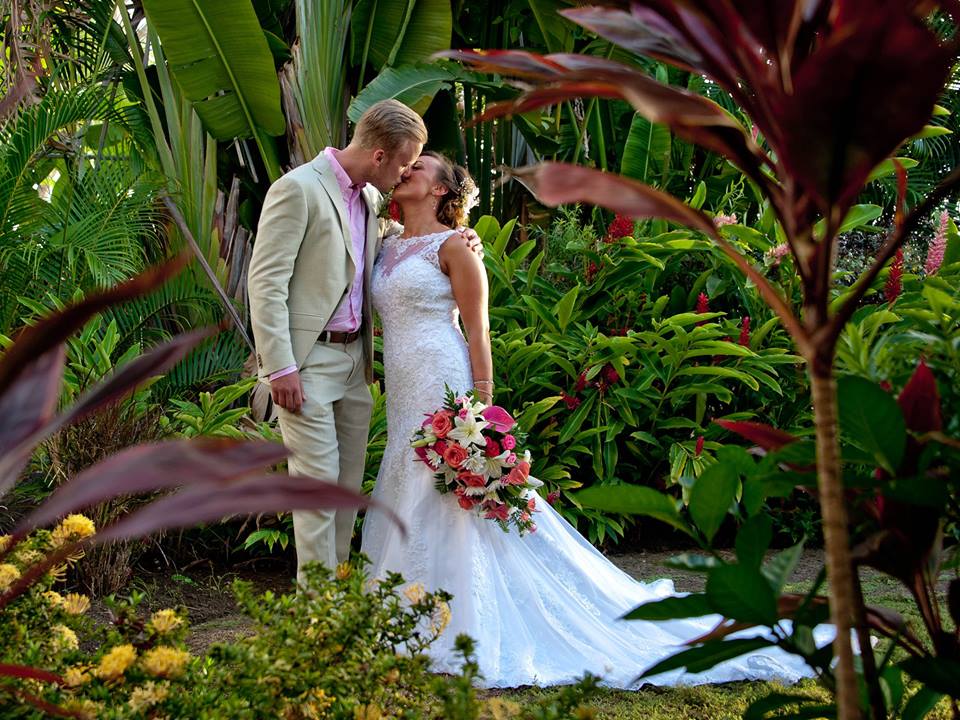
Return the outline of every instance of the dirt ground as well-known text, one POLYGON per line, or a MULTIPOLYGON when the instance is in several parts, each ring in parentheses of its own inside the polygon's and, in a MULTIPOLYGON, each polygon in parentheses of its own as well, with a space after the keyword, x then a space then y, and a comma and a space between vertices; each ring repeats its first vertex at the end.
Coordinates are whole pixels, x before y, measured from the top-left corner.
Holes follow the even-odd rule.
MULTIPOLYGON (((178 607, 186 610, 192 629, 188 642, 194 652, 202 652, 213 643, 229 641, 251 631, 251 623, 237 608, 231 590, 232 581, 239 579, 252 582, 258 591, 286 592, 292 589, 293 567, 285 563, 267 560, 260 565, 233 571, 218 571, 213 568, 195 568, 174 574, 164 573, 138 577, 134 588, 146 595, 144 611, 166 607, 178 607)), ((679 553, 672 550, 660 552, 638 552, 610 555, 610 560, 633 577, 646 581, 662 578, 672 578, 678 591, 695 592, 703 589, 704 575, 664 567, 663 562, 679 553)), ((803 555, 791 580, 791 584, 805 584, 814 580, 822 564, 822 550, 806 550, 803 555)), ((92 611, 99 620, 106 621, 109 613, 102 603, 96 603, 92 611)))

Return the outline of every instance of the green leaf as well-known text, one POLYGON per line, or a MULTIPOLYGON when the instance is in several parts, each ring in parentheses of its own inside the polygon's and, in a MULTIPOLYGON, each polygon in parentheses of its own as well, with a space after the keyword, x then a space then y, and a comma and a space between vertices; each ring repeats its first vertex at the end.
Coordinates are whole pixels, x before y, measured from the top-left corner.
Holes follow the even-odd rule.
POLYGON ((674 498, 647 487, 630 485, 619 485, 615 486, 595 486, 574 494, 576 501, 585 507, 611 512, 633 515, 642 515, 658 519, 687 534, 692 536, 692 532, 681 517, 674 498))
POLYGON ((397 66, 425 61, 433 54, 450 47, 453 21, 450 0, 360 0, 354 8, 352 20, 352 46, 353 62, 358 65, 362 62, 363 50, 369 38, 368 62, 378 69, 388 66, 397 66))
POLYGON ((565 332, 573 313, 580 287, 579 285, 574 285, 555 306, 554 310, 557 316, 561 332, 565 332))
POLYGON ((769 546, 772 539, 772 522, 768 515, 763 514, 752 517, 740 528, 735 541, 737 558, 740 563, 747 566, 759 568, 765 553, 769 546))
POLYGON ((840 430, 849 442, 872 454, 878 464, 890 473, 895 474, 900 465, 906 443, 906 429, 903 415, 895 399, 878 385, 863 378, 850 376, 839 379, 837 395, 840 430))
POLYGON ((715 464, 706 468, 697 479, 691 491, 689 506, 691 517, 710 543, 722 523, 736 497, 739 486, 739 478, 735 469, 725 464, 715 464))
POLYGON ((671 148, 671 134, 668 126, 658 123, 652 123, 637 112, 633 118, 625 145, 621 163, 621 174, 646 183, 653 183, 661 176, 669 164, 671 148))
POLYGON ((673 596, 645 603, 635 608, 622 617, 627 620, 637 620, 656 621, 705 616, 714 612, 707 599, 706 594, 701 593, 682 596, 673 596))
POLYGON ((409 65, 385 68, 355 97, 348 110, 348 117, 355 124, 365 111, 375 103, 387 99, 396 99, 420 113, 424 113, 438 91, 450 88, 457 76, 442 65, 409 65))
POLYGON ((928 689, 960 698, 960 662, 949 658, 939 657, 911 657, 900 663, 900 667, 904 669, 910 676, 926 685, 928 689))
POLYGON ((921 720, 927 716, 935 707, 944 696, 943 694, 935 691, 927 687, 921 687, 910 699, 904 709, 901 716, 901 720, 921 720))
POLYGON ((757 568, 739 564, 720 566, 710 571, 707 578, 706 592, 714 609, 729 618, 743 622, 771 625, 777 622, 777 601, 770 583, 757 568))
POLYGON ((759 383, 754 377, 745 372, 726 367, 716 366, 693 366, 681 369, 677 374, 679 376, 708 376, 727 377, 736 379, 754 390, 759 390, 759 383))
MULTIPOLYGON (((875 205, 863 204, 865 205, 855 205, 851 207, 837 231, 837 235, 860 227, 867 226, 874 220, 880 217, 883 211, 882 207, 875 205)), ((815 226, 815 231, 818 237, 822 237, 825 230, 825 220, 819 220, 815 226)))
POLYGON ((144 0, 143 6, 150 25, 160 37, 165 55, 176 80, 200 117, 209 133, 219 140, 254 137, 259 127, 274 137, 285 132, 286 122, 280 106, 280 88, 271 53, 250 0, 218 0, 214 3, 195 0, 144 0))
POLYGON ((802 555, 804 540, 780 552, 761 568, 761 572, 770 582, 776 593, 780 593, 796 567, 802 555))
POLYGON ((641 677, 648 677, 679 668, 685 668, 692 673, 702 672, 713 667, 721 662, 764 648, 770 647, 775 644, 763 638, 751 638, 710 642, 676 654, 646 670, 641 677))

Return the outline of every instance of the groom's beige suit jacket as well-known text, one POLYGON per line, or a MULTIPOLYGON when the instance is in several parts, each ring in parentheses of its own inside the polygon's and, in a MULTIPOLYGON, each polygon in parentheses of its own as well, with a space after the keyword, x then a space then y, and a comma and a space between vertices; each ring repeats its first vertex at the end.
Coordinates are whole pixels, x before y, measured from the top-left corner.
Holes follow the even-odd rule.
MULTIPOLYGON (((248 279, 251 321, 257 352, 258 374, 264 382, 274 372, 293 365, 301 366, 340 303, 348 293, 355 274, 356 265, 347 212, 337 180, 327 158, 321 153, 315 159, 284 175, 271 186, 267 194, 262 213, 271 220, 260 225, 256 239, 256 250, 251 260, 248 279)), ((373 324, 369 290, 372 268, 379 249, 381 231, 393 231, 396 226, 382 227, 377 213, 383 196, 368 184, 361 192, 367 207, 362 338, 365 350, 367 383, 373 382, 373 324)))

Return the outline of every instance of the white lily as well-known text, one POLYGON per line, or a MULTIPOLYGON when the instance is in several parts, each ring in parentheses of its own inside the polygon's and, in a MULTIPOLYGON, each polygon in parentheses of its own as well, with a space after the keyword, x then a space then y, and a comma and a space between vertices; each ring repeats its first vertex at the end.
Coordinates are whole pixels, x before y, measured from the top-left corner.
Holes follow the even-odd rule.
POLYGON ((464 419, 457 417, 454 418, 455 427, 448 433, 448 437, 461 441, 462 446, 471 443, 480 446, 485 446, 485 440, 481 432, 488 427, 489 423, 482 420, 478 421, 475 416, 469 415, 464 419))
POLYGON ((481 451, 473 451, 467 459, 463 462, 462 467, 474 474, 483 474, 487 466, 486 459, 481 451))

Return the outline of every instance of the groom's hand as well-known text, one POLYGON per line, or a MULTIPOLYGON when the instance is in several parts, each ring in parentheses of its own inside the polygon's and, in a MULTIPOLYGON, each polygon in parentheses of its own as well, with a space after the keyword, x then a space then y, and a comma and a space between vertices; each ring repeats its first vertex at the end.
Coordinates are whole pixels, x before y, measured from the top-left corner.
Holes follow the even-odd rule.
POLYGON ((271 393, 273 401, 276 405, 292 413, 299 413, 302 407, 304 396, 303 386, 298 371, 293 372, 270 381, 271 393))
POLYGON ((482 259, 484 256, 483 244, 481 239, 474 229, 470 228, 463 228, 459 231, 466 239, 468 248, 475 253, 482 259))

